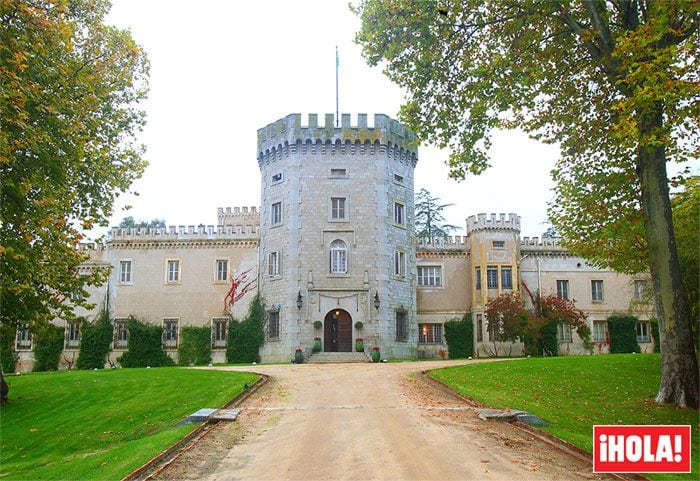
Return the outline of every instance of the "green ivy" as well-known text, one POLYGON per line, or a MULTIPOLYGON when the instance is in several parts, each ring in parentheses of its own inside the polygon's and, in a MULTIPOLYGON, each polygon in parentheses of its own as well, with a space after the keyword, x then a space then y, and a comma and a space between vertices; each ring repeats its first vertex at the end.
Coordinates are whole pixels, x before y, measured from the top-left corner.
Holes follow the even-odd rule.
POLYGON ((60 361, 60 357, 64 344, 65 329, 52 324, 48 324, 42 327, 41 332, 35 333, 33 342, 34 361, 33 371, 37 372, 42 371, 53 371, 58 370, 58 366, 60 361))
POLYGON ((658 320, 652 318, 651 322, 651 326, 652 334, 654 342, 654 352, 659 353, 660 351, 660 344, 661 344, 660 340, 658 320))
POLYGON ((615 315, 608 318, 608 329, 610 340, 610 353, 639 353, 641 350, 636 337, 636 325, 638 320, 635 316, 627 315, 615 315))
POLYGON ((162 347, 162 337, 163 331, 162 326, 146 324, 138 320, 134 316, 129 316, 128 321, 128 330, 129 334, 128 345, 128 351, 123 354, 117 361, 125 368, 132 367, 148 367, 171 366, 175 364, 171 357, 166 354, 162 347))
POLYGON ((110 350, 110 344, 112 340, 113 330, 107 311, 101 311, 93 323, 83 321, 80 326, 80 332, 81 334, 79 356, 76 365, 76 369, 103 369, 110 350))
POLYGON ((5 323, 6 324, 0 324, 0 362, 3 372, 8 373, 13 373, 15 370, 17 359, 17 354, 14 349, 14 342, 16 331, 16 327, 13 325, 5 323))
POLYGON ((471 313, 466 313, 462 320, 456 319, 450 320, 444 323, 445 339, 448 346, 449 358, 452 359, 465 358, 473 356, 474 349, 473 336, 473 325, 471 317, 471 313))
POLYGON ((260 295, 257 293, 250 305, 247 317, 242 321, 231 320, 229 324, 227 350, 226 354, 228 363, 241 363, 260 362, 260 358, 259 351, 264 343, 265 337, 264 328, 267 314, 264 307, 263 301, 260 295))
POLYGON ((210 327, 199 327, 189 326, 187 327, 182 327, 180 331, 180 343, 178 349, 178 364, 183 366, 194 365, 205 365, 211 362, 211 331, 210 327))

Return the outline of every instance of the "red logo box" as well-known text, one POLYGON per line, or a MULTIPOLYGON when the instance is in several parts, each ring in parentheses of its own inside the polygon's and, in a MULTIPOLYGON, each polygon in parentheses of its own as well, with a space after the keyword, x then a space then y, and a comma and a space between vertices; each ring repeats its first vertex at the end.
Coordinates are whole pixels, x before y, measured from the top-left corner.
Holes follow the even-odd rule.
POLYGON ((597 473, 613 472, 618 473, 691 473, 691 425, 594 425, 593 430, 593 471, 597 473))

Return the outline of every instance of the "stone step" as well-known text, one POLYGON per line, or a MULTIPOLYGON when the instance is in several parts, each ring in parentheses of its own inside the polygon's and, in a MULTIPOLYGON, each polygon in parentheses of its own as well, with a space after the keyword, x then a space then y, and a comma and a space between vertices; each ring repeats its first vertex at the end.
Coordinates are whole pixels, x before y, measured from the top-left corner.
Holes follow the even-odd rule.
POLYGON ((371 361, 365 352, 319 352, 311 355, 306 362, 311 363, 365 363, 371 361))

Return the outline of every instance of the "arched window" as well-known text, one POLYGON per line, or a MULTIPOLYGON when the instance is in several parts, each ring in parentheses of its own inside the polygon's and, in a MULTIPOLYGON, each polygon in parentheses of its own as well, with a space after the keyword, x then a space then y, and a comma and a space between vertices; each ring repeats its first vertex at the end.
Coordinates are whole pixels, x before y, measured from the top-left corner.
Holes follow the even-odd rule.
POLYGON ((338 239, 332 242, 330 246, 330 273, 347 273, 347 247, 344 241, 338 239))

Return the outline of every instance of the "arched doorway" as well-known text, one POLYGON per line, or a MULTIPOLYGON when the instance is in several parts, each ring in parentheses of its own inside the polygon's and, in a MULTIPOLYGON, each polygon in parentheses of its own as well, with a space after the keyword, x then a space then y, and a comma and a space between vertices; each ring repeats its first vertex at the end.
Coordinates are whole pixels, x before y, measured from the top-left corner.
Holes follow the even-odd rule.
POLYGON ((352 319, 349 313, 342 309, 334 309, 327 313, 324 320, 324 352, 352 352, 352 319))

